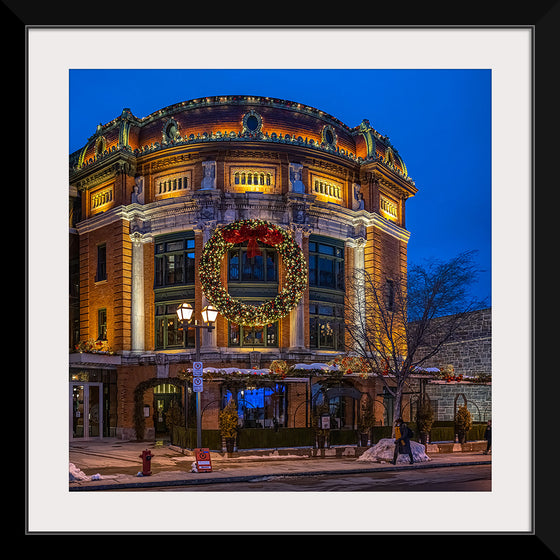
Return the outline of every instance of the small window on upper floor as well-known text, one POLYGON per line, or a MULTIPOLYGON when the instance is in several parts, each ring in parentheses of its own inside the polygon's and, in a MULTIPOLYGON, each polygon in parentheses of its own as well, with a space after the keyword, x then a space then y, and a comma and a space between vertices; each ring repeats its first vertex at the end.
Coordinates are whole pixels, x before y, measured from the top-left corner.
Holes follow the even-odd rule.
POLYGON ((98 336, 97 341, 107 341, 107 312, 106 308, 102 308, 98 310, 98 336))
POLYGON ((395 288, 393 280, 387 279, 386 282, 386 306, 388 311, 394 311, 395 301, 395 288))
POLYGON ((106 256, 106 244, 102 244, 97 246, 97 264, 95 281, 97 282, 102 281, 107 279, 106 256))

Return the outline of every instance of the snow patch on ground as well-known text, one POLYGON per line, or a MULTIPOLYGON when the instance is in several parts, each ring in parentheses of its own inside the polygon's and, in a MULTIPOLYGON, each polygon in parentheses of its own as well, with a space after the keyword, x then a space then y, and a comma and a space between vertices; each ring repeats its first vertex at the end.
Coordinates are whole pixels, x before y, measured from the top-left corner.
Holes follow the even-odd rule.
MULTIPOLYGON (((394 453, 395 446, 394 439, 390 438, 385 438, 380 440, 377 444, 370 448, 359 457, 356 461, 383 462, 392 462, 394 453)), ((416 442, 412 441, 410 443, 413 456, 415 462, 423 462, 430 461, 430 457, 427 456, 425 452, 425 446, 416 442)), ((410 464, 410 459, 407 453, 406 455, 398 455, 397 463, 406 463, 410 464)))
POLYGON ((99 473, 89 476, 87 475, 72 463, 69 463, 69 482, 77 482, 91 480, 101 480, 101 476, 99 473))

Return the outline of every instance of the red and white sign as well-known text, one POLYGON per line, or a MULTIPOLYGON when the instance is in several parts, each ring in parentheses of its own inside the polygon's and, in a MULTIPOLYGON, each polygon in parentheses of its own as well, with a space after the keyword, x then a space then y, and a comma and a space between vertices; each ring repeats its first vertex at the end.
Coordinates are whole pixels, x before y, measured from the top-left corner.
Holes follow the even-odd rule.
POLYGON ((203 471, 208 472, 212 472, 212 466, 211 461, 210 452, 208 448, 197 448, 193 451, 195 451, 195 455, 197 471, 199 472, 203 471))

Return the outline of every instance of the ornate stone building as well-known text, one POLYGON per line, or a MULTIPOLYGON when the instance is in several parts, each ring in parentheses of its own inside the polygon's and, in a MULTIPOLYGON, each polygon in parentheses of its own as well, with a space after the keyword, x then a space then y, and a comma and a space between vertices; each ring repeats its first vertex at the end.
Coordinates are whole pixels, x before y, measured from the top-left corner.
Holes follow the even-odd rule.
MULTIPOLYGON (((245 220, 263 220, 291 233, 307 262, 307 285, 298 304, 286 315, 263 325, 242 325, 219 315, 214 330, 201 332, 200 356, 206 368, 266 368, 275 360, 306 364, 325 363, 344 350, 345 294, 353 271, 360 267, 374 272, 380 280, 392 281, 406 271, 408 232, 405 225, 405 203, 417 190, 397 149, 365 120, 352 128, 324 111, 298 103, 269 97, 227 96, 195 99, 166 107, 140 119, 126 109, 110 122, 100 125, 82 148, 70 155, 71 258, 70 377, 73 395, 72 437, 103 436, 133 437, 138 428, 138 398, 140 388, 147 435, 164 428, 164 413, 173 399, 186 403, 179 373, 192 366, 195 342, 193 329, 183 330, 176 315, 177 306, 185 301, 192 305, 196 319, 209 301, 201 286, 199 264, 205 245, 220 227, 245 220), (98 426, 86 411, 98 406, 98 426)), ((259 242, 260 256, 250 255, 246 241, 228 249, 222 261, 221 282, 232 298, 257 306, 274 298, 286 284, 287 265, 274 246, 259 242)), ((274 423, 298 425, 297 415, 307 410, 304 423, 309 423, 309 408, 299 406, 313 391, 295 380, 282 386, 282 412, 274 412, 274 423)), ((203 392, 204 427, 217 427, 217 413, 224 400, 224 386, 215 381, 203 392)))

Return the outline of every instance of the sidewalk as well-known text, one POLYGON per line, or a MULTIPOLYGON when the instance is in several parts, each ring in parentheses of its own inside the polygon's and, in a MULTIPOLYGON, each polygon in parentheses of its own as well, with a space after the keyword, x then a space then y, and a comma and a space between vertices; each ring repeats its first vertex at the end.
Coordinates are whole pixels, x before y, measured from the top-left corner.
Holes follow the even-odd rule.
POLYGON ((325 474, 350 474, 407 469, 419 469, 481 464, 491 464, 491 456, 481 452, 443 453, 428 454, 432 460, 423 463, 405 464, 377 463, 357 460, 355 447, 350 446, 336 449, 330 456, 326 452, 324 457, 311 457, 298 455, 302 450, 279 449, 263 456, 259 450, 230 454, 211 452, 212 472, 191 472, 195 458, 193 452, 157 442, 132 442, 117 440, 70 442, 69 461, 83 474, 85 479, 69 482, 69 491, 113 490, 137 488, 148 488, 247 481, 262 477, 279 476, 305 476, 325 474), (151 476, 138 476, 142 471, 141 452, 147 448, 152 453, 151 476), (99 475, 99 480, 91 480, 92 475, 99 475))

